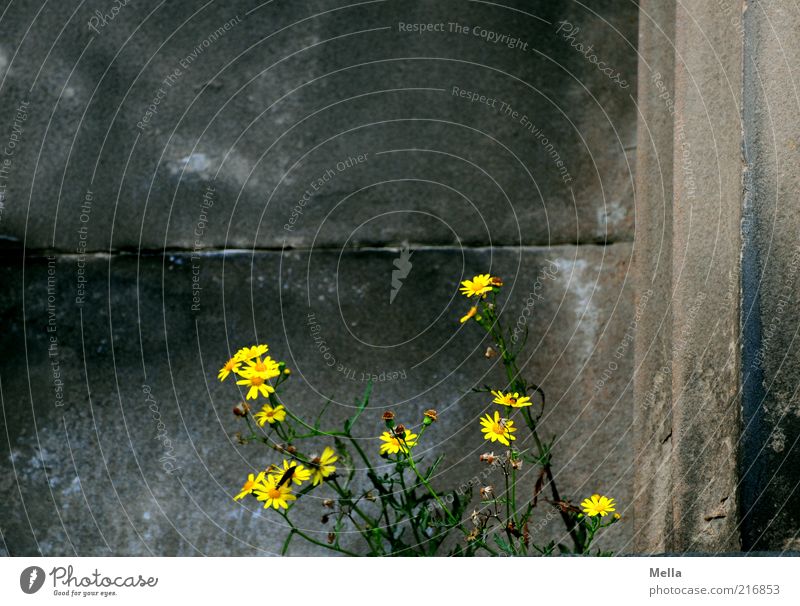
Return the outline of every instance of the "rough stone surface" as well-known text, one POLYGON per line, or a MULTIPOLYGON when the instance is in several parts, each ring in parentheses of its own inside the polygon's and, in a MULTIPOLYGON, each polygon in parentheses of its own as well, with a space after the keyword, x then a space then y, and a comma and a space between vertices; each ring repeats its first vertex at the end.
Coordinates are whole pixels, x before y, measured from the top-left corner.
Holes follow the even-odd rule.
POLYGON ((0 115, 5 133, 20 102, 30 103, 22 141, 16 152, 0 233, 6 244, 74 251, 79 244, 77 229, 87 226, 86 247, 96 251, 172 248, 229 248, 381 245, 406 241, 428 244, 535 244, 630 241, 633 229, 632 174, 635 140, 636 6, 606 0, 593 3, 590 11, 576 3, 382 2, 350 4, 342 1, 270 2, 255 11, 251 2, 236 1, 201 10, 205 1, 161 4, 161 8, 132 2, 95 34, 86 24, 103 2, 62 2, 37 16, 37 3, 14 4, 3 17, 0 45, 0 115), (199 238, 194 234, 206 188, 214 187, 217 199, 199 238), (588 45, 627 86, 623 89, 573 46, 588 45), (517 37, 525 47, 512 49, 473 34, 476 30, 517 37), (444 23, 444 32, 399 32, 400 23, 444 23), (493 107, 452 94, 453 86, 494 99, 493 107), (284 229, 307 190, 310 194, 290 231, 284 229), (561 20, 577 29, 573 40, 556 31, 561 20), (89 194, 92 200, 90 220, 81 222, 82 207, 89 194), (450 22, 472 27, 469 33, 450 33, 450 22), (228 31, 204 45, 215 30, 234 20, 228 31), (152 103, 157 111, 145 121, 152 103))
POLYGON ((800 293, 797 202, 800 189, 797 154, 800 131, 800 103, 795 93, 799 77, 800 47, 797 38, 800 21, 794 4, 787 2, 749 2, 745 18, 745 144, 747 168, 744 269, 749 272, 743 283, 744 329, 743 365, 744 369, 743 436, 741 454, 743 534, 743 548, 776 550, 797 549, 800 544, 800 502, 797 497, 800 484, 800 470, 796 464, 800 425, 800 398, 798 394, 800 359, 797 337, 800 315, 794 303, 800 293))
POLYGON ((741 5, 733 0, 715 3, 678 4, 676 11, 676 38, 674 164, 673 246, 672 251, 673 296, 672 375, 673 411, 672 443, 673 529, 670 549, 680 551, 726 551, 739 549, 738 482, 737 456, 740 433, 740 282, 742 175, 741 138, 742 45, 736 19, 724 15, 740 16, 741 5))
POLYGON ((635 308, 637 312, 634 387, 635 460, 634 543, 638 552, 660 553, 668 549, 672 523, 671 453, 672 417, 671 365, 672 361, 672 186, 674 91, 674 46, 675 2, 660 0, 644 0, 640 3, 639 68, 637 104, 639 109, 637 156, 635 260, 636 291, 635 308))
MULTIPOLYGON (((422 410, 435 405, 443 419, 431 428, 425 448, 448 454, 443 473, 458 480, 481 475, 477 454, 486 450, 475 419, 490 406, 484 396, 468 393, 472 385, 502 380, 502 370, 482 356, 486 344, 477 326, 458 324, 467 303, 457 293, 458 278, 486 268, 507 278, 504 312, 510 321, 530 315, 530 336, 524 352, 525 372, 544 386, 548 399, 542 432, 559 437, 553 451, 561 493, 576 500, 597 490, 617 497, 625 522, 612 528, 600 546, 630 552, 632 483, 631 404, 632 341, 626 333, 631 315, 630 244, 610 246, 463 250, 420 249, 412 254, 413 268, 392 305, 388 300, 394 251, 247 253, 160 256, 94 255, 87 261, 87 299, 77 306, 76 257, 6 259, 0 305, 2 350, 16 354, 5 359, 2 386, 5 431, 11 441, 0 450, 3 501, 0 507, 5 550, 13 555, 275 554, 285 531, 280 519, 248 503, 230 501, 246 473, 271 461, 275 454, 255 446, 238 446, 232 436, 241 426, 230 412, 239 395, 232 383, 219 383, 214 375, 229 351, 254 340, 264 341, 295 370, 286 398, 297 410, 313 416, 327 395, 334 398, 326 416, 332 426, 346 418, 365 386, 361 372, 378 375, 372 401, 361 426, 365 449, 375 453, 381 412, 390 407, 410 424, 419 424, 422 410), (166 473, 154 409, 145 399, 150 392, 174 453, 175 473, 166 473), (193 266, 200 266, 200 310, 192 311, 193 266), (63 382, 63 400, 54 392, 54 363, 63 382)), ((320 493, 306 500, 304 523, 319 534, 320 493)), ((542 536, 562 537, 543 507, 539 514, 542 536)), ((525 481, 532 485, 536 473, 528 466, 525 481)), ((316 553, 297 543, 293 553, 316 553)))
MULTIPOLYGON (((418 424, 422 410, 436 404, 444 419, 429 432, 431 452, 448 451, 447 477, 455 484, 481 476, 476 454, 485 450, 475 420, 488 404, 468 389, 502 375, 484 359, 478 328, 457 324, 467 305, 457 292, 458 281, 479 270, 500 273, 507 279, 508 319, 532 317, 525 366, 549 394, 543 431, 558 437, 554 462, 561 493, 576 500, 597 491, 615 495, 625 520, 602 537, 601 548, 632 551, 632 281, 628 274, 634 225, 633 179, 636 139, 636 3, 468 2, 287 2, 202 2, 128 3, 102 24, 92 20, 112 3, 68 0, 54 4, 12 3, 0 13, 0 259, 3 362, 0 371, 3 436, 0 446, 0 552, 16 555, 239 555, 276 553, 286 532, 279 518, 230 500, 246 472, 264 465, 267 453, 234 442, 236 389, 214 378, 229 351, 260 338, 295 369, 291 397, 298 409, 311 414, 331 395, 330 424, 342 421, 365 388, 364 371, 377 378, 363 439, 380 432, 379 413, 389 406, 418 424), (413 269, 390 304, 391 273, 405 243, 411 246, 413 269), (443 31, 401 32, 400 23, 443 24, 443 31), (482 38, 480 32, 519 38, 517 49, 482 38), (157 438, 159 418, 170 443, 157 438), (470 101, 460 90, 487 97, 470 101)), ((318 500, 308 499, 297 508, 303 523, 323 537, 318 500)), ((538 533, 560 540, 559 528, 542 508, 538 533)), ((295 543, 293 554, 318 553, 295 543)))

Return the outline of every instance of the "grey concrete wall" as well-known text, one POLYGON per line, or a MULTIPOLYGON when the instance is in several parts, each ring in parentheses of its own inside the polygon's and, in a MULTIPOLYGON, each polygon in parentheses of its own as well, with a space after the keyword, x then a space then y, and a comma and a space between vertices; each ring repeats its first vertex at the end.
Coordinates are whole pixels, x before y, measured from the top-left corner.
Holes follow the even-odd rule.
MULTIPOLYGON (((524 368, 549 394, 544 435, 556 435, 555 464, 561 492, 576 500, 598 490, 617 497, 624 520, 601 541, 602 548, 632 551, 633 466, 631 376, 636 311, 629 268, 633 250, 637 7, 634 3, 466 2, 277 2, 253 11, 250 3, 167 3, 160 8, 131 3, 94 31, 87 26, 96 11, 110 11, 112 4, 64 2, 40 12, 36 1, 9 6, 0 23, 0 145, 14 143, 2 178, 0 228, 2 403, 0 551, 14 555, 272 554, 286 532, 276 516, 231 500, 245 474, 270 462, 269 452, 236 444, 237 420, 229 413, 238 393, 214 375, 230 351, 259 338, 296 371, 288 399, 310 414, 329 396, 335 398, 329 421, 342 420, 365 387, 361 374, 402 373, 399 379, 378 381, 362 428, 364 440, 375 440, 386 407, 412 419, 433 405, 444 419, 429 432, 431 452, 448 452, 446 474, 436 480, 454 486, 475 474, 483 444, 475 421, 487 402, 467 392, 474 384, 503 375, 481 355, 485 345, 476 329, 457 323, 467 304, 457 294, 458 281, 481 270, 505 276, 507 316, 512 323, 532 312, 524 368), (457 32, 401 33, 399 22, 464 24, 521 39, 517 49, 457 32), (176 473, 167 473, 147 392, 153 394, 175 453, 176 473), (405 242, 412 249, 412 270, 390 304, 392 264, 405 242), (308 326, 312 313, 334 357, 349 373, 328 367, 308 326), (614 81, 575 46, 589 47, 626 85, 614 81), (496 99, 494 106, 460 97, 454 87, 496 99), (204 44, 226 22, 229 30, 204 44)), ((298 506, 308 527, 326 533, 316 497, 298 506)), ((561 537, 554 524, 544 524, 543 536, 561 537)), ((293 553, 317 553, 298 544, 293 553)))

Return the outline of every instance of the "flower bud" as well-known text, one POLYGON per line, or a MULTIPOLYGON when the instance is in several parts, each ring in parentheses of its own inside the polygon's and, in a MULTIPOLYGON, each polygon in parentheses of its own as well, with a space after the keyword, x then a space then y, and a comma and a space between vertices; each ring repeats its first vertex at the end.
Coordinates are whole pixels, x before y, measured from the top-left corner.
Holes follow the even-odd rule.
POLYGON ((406 429, 403 424, 399 425, 394 429, 394 433, 397 438, 402 439, 405 437, 406 433, 406 429))
POLYGON ((502 287, 504 283, 503 282, 502 278, 495 276, 494 276, 490 278, 490 284, 495 287, 502 287))
POLYGON ((323 500, 323 506, 327 508, 333 509, 334 507, 334 501, 331 499, 327 499, 323 500))
POLYGON ((484 358, 491 359, 497 356, 497 353, 495 349, 490 346, 488 346, 484 354, 484 358))
POLYGON ((382 417, 388 429, 392 429, 396 423, 394 421, 395 417, 394 413, 390 411, 384 412, 382 417))
POLYGON ((437 412, 433 409, 429 409, 424 412, 423 424, 427 426, 438 420, 438 416, 437 412))

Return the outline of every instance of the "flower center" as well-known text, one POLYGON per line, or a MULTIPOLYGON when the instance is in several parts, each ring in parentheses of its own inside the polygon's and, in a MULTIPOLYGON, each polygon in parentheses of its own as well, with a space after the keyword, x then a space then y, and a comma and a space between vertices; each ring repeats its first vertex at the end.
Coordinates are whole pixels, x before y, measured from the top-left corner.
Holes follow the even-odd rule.
POLYGON ((268 491, 268 496, 272 499, 277 499, 281 498, 282 495, 280 490, 276 488, 273 488, 268 491))
POLYGON ((264 379, 262 377, 254 376, 255 377, 251 377, 251 384, 255 386, 259 386, 263 384, 264 383, 264 379))
POLYGON ((504 427, 499 423, 494 423, 492 427, 492 431, 497 435, 505 435, 506 431, 505 427, 504 427))

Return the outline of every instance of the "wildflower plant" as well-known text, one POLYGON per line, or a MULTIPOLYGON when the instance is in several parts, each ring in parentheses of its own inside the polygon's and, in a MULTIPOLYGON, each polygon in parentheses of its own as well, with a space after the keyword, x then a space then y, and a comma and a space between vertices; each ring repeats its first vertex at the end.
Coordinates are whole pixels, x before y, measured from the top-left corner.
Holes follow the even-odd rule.
POLYGON ((555 437, 548 442, 541 437, 539 424, 545 408, 545 391, 522 375, 517 360, 525 340, 515 348, 508 346, 516 340, 503 328, 497 309, 497 297, 504 285, 500 278, 483 273, 461 283, 460 292, 474 303, 460 323, 475 322, 493 342, 484 355, 490 359, 498 356, 505 373, 505 384, 475 388, 494 408, 476 419, 476 435, 503 451, 482 453, 479 460, 489 466, 489 482, 479 488, 476 504, 470 491, 439 489, 433 484, 444 453, 429 461, 418 453, 428 427, 439 419, 436 410, 428 409, 414 425, 401 424, 389 410, 379 419, 371 419, 372 428, 383 426, 372 447, 364 447, 364 441, 352 432, 368 407, 372 388, 370 384, 341 429, 323 428, 322 423, 328 400, 313 420, 304 418, 282 398, 291 374, 285 363, 271 359, 268 346, 261 344, 241 349, 217 372, 220 382, 232 375, 245 394, 245 401, 234 407, 234 414, 243 419, 247 429, 237 435, 241 443, 263 443, 274 453, 273 460, 247 478, 232 498, 238 502, 249 497, 284 518, 290 530, 280 552, 286 554, 293 540, 300 538, 321 548, 347 555, 396 555, 415 556, 452 555, 549 555, 553 554, 610 555, 599 550, 591 551, 597 533, 619 521, 614 499, 596 493, 584 499, 578 507, 562 497, 556 485, 552 464, 555 437), (300 528, 292 517, 293 503, 314 491, 321 491, 320 533, 300 528), (544 508, 564 522, 564 540, 556 543, 536 536, 544 508), (361 538, 363 549, 341 544, 341 538, 355 530, 361 538), (523 475, 523 465, 533 465, 535 472, 523 475), (250 408, 251 399, 262 406, 250 408), (374 463, 376 457, 384 459, 380 466, 374 463))

